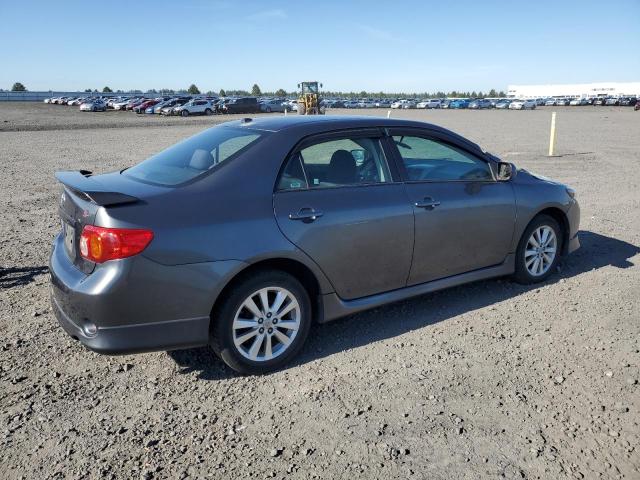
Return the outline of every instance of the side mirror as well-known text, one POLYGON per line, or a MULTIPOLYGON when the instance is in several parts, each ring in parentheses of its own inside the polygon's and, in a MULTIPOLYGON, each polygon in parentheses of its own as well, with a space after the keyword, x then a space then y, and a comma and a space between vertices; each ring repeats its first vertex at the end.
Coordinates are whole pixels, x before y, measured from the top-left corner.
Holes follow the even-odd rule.
POLYGON ((511 179, 516 171, 516 167, 512 163, 504 162, 499 162, 497 170, 497 181, 507 181, 511 179))

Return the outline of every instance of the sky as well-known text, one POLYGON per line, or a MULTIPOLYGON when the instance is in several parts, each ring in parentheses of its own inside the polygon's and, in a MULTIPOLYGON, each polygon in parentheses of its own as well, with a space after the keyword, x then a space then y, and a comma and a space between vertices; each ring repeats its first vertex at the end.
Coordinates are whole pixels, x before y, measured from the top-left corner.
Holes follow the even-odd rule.
POLYGON ((640 0, 432 1, 402 1, 385 2, 349 0, 296 1, 220 0, 66 1, 0 0, 0 88, 9 89, 18 80, 30 90, 81 90, 109 86, 112 90, 186 88, 194 82, 203 92, 224 89, 247 89, 257 82, 263 91, 294 90, 300 81, 320 80, 327 91, 417 92, 490 90, 506 90, 508 84, 532 84, 640 81, 640 0))

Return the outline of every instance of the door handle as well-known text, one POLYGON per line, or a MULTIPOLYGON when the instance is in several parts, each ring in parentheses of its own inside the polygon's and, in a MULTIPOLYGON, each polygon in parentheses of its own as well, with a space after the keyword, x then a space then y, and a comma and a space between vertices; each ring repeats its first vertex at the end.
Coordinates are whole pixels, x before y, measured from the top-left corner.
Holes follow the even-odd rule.
POLYGON ((415 207, 422 208, 429 210, 432 210, 437 207, 441 204, 439 201, 435 201, 432 197, 426 197, 421 201, 415 202, 415 207))
POLYGON ((306 222, 312 222, 323 215, 323 212, 310 207, 305 207, 300 209, 297 213, 293 213, 289 214, 289 220, 298 220, 306 222))

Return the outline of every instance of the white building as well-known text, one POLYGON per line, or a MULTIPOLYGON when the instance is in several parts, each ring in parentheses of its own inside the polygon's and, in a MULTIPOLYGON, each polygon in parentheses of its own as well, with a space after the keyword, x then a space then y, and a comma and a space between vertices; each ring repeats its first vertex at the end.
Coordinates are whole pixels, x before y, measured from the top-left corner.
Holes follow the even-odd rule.
POLYGON ((640 82, 628 82, 624 83, 608 82, 600 83, 574 84, 538 85, 508 85, 507 97, 521 98, 571 97, 622 96, 628 95, 640 96, 640 82))

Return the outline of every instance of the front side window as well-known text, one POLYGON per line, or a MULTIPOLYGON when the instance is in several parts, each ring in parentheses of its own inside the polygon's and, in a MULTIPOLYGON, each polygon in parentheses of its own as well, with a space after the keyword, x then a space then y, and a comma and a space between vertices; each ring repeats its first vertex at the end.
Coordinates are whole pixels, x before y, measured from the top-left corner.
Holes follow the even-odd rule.
POLYGON ((414 136, 395 135, 393 140, 402 158, 409 181, 486 181, 494 179, 487 163, 464 151, 455 147, 435 140, 414 136))
POLYGON ((291 190, 307 188, 320 188, 367 184, 384 183, 392 181, 379 138, 343 138, 345 139, 324 141, 309 146, 298 151, 291 156, 281 176, 278 186, 278 190, 291 190))
POLYGON ((215 167, 240 155, 267 133, 236 128, 224 127, 215 127, 175 145, 124 171, 123 174, 135 179, 162 185, 173 186, 189 181, 209 171, 215 167))

